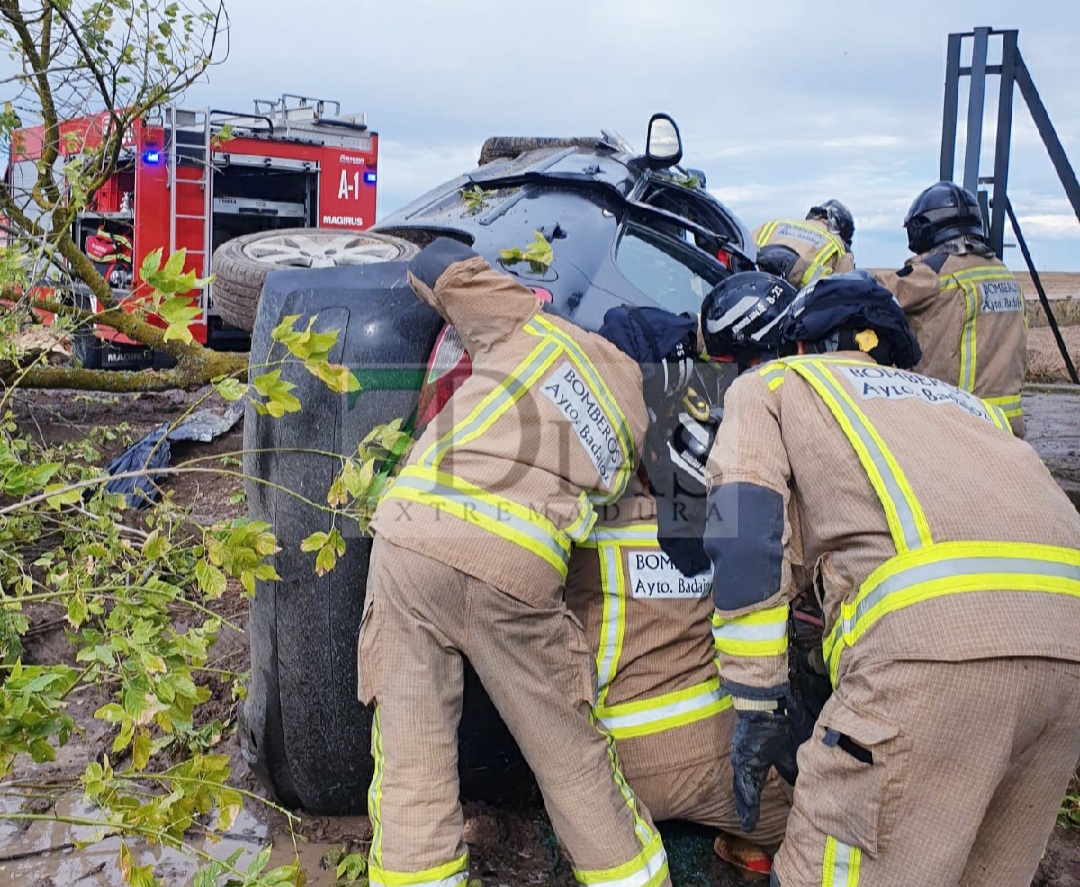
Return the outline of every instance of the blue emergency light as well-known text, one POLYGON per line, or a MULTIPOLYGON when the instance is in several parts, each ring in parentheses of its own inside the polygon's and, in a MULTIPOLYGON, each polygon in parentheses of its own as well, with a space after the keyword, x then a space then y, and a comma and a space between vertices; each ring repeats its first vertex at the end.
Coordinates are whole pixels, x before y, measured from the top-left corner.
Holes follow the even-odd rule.
POLYGON ((363 177, 366 184, 374 185, 377 180, 377 173, 374 171, 365 171, 363 177))
POLYGON ((144 162, 149 165, 157 165, 161 160, 161 152, 156 150, 144 152, 143 157, 144 162))

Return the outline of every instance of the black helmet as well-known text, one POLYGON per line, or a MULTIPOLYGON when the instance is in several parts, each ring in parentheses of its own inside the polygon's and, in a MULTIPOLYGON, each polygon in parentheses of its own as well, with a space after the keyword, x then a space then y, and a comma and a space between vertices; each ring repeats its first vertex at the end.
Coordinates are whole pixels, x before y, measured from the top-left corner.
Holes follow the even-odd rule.
POLYGON ((792 272, 799 260, 799 255, 795 250, 788 246, 780 244, 768 244, 758 249, 756 262, 759 270, 790 281, 792 277, 792 272))
POLYGON ((909 249, 916 254, 921 254, 955 237, 968 235, 985 243, 986 234, 982 214, 976 197, 970 192, 951 182, 941 181, 929 187, 916 197, 905 218, 903 226, 907 229, 909 249))
POLYGON ((860 350, 868 353, 879 363, 910 370, 921 358, 921 351, 904 313, 893 295, 865 271, 855 271, 821 278, 799 292, 779 326, 783 348, 794 351, 795 342, 806 342, 814 351, 860 350))
POLYGON ((817 218, 824 219, 828 224, 829 229, 840 237, 849 249, 855 232, 855 227, 853 215, 845 205, 836 199, 829 199, 821 204, 812 207, 807 215, 807 220, 817 218))
POLYGON ((742 366, 755 358, 770 359, 778 357, 780 342, 780 321, 796 294, 795 288, 786 281, 773 275, 757 271, 748 271, 735 274, 722 281, 709 292, 702 305, 701 320, 705 345, 709 355, 714 358, 732 358, 742 366))

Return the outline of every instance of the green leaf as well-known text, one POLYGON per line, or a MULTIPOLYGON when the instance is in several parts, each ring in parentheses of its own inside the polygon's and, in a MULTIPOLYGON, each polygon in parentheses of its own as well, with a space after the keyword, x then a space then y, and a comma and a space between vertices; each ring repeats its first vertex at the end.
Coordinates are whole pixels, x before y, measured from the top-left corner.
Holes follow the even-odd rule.
POLYGON ((59 510, 65 505, 75 504, 81 500, 82 492, 80 489, 70 489, 64 490, 65 484, 56 483, 45 486, 44 493, 48 494, 53 491, 58 491, 63 490, 63 492, 57 492, 53 495, 47 495, 46 503, 55 510, 59 510))
POLYGON ((163 254, 163 248, 159 247, 146 255, 140 267, 139 276, 143 281, 149 281, 150 277, 156 273, 161 265, 163 254))
POLYGON ((135 735, 132 744, 132 768, 137 771, 143 771, 149 763, 151 747, 151 738, 148 732, 140 730, 135 735))
POLYGON ((524 249, 516 248, 500 250, 500 257, 508 264, 513 264, 522 261, 528 261, 535 264, 541 268, 547 268, 553 262, 553 248, 541 232, 537 230, 534 234, 534 239, 524 249))
POLYGON ((227 579, 222 571, 204 559, 196 562, 194 570, 198 585, 203 594, 212 599, 220 598, 227 588, 227 579))
POLYGON ((202 309, 187 296, 174 296, 164 300, 157 309, 157 313, 166 321, 167 325, 163 335, 164 341, 177 340, 187 343, 193 342, 194 338, 189 328, 192 321, 202 314, 202 309))
POLYGON ((301 544, 301 551, 306 552, 311 552, 316 551, 325 546, 329 538, 328 534, 322 531, 313 533, 304 539, 301 544))
POLYGON ((318 576, 322 576, 333 569, 339 557, 344 555, 346 548, 344 539, 335 527, 330 532, 324 544, 320 549, 316 557, 315 571, 318 576))
POLYGON ((288 392, 297 386, 281 379, 281 369, 262 374, 254 380, 254 389, 267 400, 265 407, 271 416, 280 418, 287 413, 299 411, 301 407, 300 401, 288 392))
POLYGON ((256 857, 248 867, 246 871, 249 878, 254 878, 261 873, 269 862, 272 848, 267 846, 261 850, 256 857))
POLYGON ((85 599, 82 593, 77 592, 69 599, 67 611, 67 619, 73 628, 77 629, 85 622, 89 615, 88 607, 85 599))
POLYGON ((220 396, 228 401, 235 402, 242 398, 247 391, 247 385, 235 378, 230 377, 221 380, 215 383, 214 386, 220 396))
POLYGON ((348 368, 342 365, 328 363, 324 361, 310 361, 305 361, 305 368, 321 380, 334 392, 343 394, 358 392, 361 388, 359 381, 353 372, 348 368))

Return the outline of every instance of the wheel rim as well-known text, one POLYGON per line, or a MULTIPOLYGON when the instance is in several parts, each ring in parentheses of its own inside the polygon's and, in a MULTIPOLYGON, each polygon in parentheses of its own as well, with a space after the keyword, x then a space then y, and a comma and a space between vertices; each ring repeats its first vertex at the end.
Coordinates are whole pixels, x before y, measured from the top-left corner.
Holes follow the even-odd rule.
POLYGON ((263 237, 243 245, 241 252, 248 258, 259 262, 281 267, 320 268, 394 261, 402 256, 402 249, 394 243, 351 232, 335 232, 330 234, 315 235, 292 233, 263 237))

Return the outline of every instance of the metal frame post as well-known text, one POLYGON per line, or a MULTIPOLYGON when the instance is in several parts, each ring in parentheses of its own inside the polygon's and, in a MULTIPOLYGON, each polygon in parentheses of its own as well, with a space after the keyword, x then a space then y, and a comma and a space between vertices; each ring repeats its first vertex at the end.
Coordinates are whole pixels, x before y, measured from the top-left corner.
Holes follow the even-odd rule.
POLYGON ((962 34, 950 34, 948 38, 946 69, 946 75, 939 177, 940 181, 952 181, 954 174, 958 113, 959 107, 959 77, 962 34))
POLYGON ((982 133, 985 104, 988 41, 990 28, 975 28, 972 60, 970 70, 970 88, 967 113, 966 146, 965 154, 963 187, 974 194, 978 191, 979 179, 979 168, 982 145, 982 133))
POLYGON ((997 130, 995 136, 995 155, 993 171, 993 187, 989 219, 989 244, 999 258, 1003 257, 1005 212, 1011 144, 1011 133, 1017 49, 1017 30, 1002 31, 1002 57, 999 88, 997 130))

